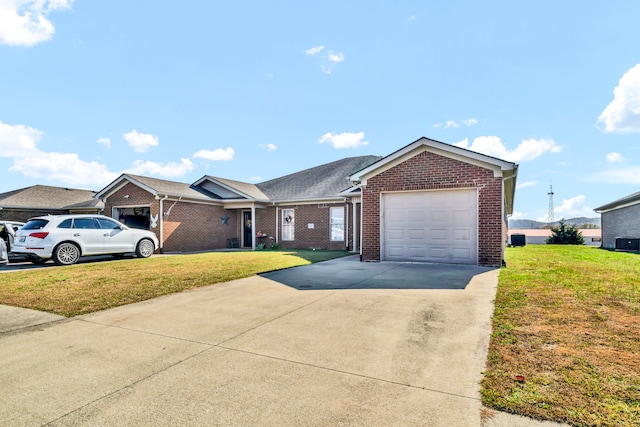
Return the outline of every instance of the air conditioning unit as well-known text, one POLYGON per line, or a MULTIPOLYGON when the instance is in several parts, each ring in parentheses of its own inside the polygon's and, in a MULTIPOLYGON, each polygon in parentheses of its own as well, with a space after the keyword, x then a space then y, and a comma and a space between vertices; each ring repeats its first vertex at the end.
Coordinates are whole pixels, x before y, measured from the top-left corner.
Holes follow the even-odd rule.
POLYGON ((616 250, 623 251, 637 252, 640 251, 640 238, 618 237, 616 240, 616 250))
POLYGON ((511 237, 511 245, 514 246, 525 246, 526 244, 526 235, 524 234, 512 234, 511 237))

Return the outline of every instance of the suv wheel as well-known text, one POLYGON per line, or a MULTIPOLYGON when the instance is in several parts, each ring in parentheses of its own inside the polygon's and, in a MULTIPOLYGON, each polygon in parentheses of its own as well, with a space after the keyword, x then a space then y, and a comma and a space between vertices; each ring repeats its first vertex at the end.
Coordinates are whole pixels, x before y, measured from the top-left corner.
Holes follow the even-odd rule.
POLYGON ((155 249, 154 245, 152 241, 148 239, 143 239, 138 242, 136 249, 136 255, 139 257, 143 258, 147 258, 152 255, 155 250, 155 249))
POLYGON ((56 264, 61 265, 68 265, 75 264, 79 260, 80 256, 80 251, 79 247, 72 243, 67 242, 63 242, 57 246, 54 250, 53 255, 53 260, 56 264))

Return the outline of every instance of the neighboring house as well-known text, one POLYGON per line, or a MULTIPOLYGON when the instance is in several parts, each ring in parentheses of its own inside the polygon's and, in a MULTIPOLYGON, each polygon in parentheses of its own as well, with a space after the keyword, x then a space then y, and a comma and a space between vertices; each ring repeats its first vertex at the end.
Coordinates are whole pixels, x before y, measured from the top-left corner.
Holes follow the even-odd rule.
POLYGON ((121 219, 130 225, 153 229, 159 238, 162 251, 197 251, 239 246, 244 248, 269 247, 276 244, 281 248, 345 249, 360 252, 362 261, 423 261, 501 266, 507 238, 506 216, 512 213, 517 171, 516 164, 429 139, 422 138, 385 157, 369 156, 351 157, 257 184, 252 184, 206 175, 191 185, 128 174, 123 174, 95 196, 105 202, 105 214, 121 219))
POLYGON ((28 187, 0 194, 0 219, 25 222, 30 218, 43 215, 52 214, 97 213, 102 211, 104 204, 95 198, 96 193, 94 191, 39 185, 28 187))
POLYGON ((637 250, 637 245, 640 238, 640 191, 599 207, 593 210, 601 214, 602 242, 602 248, 613 249, 637 250), (631 243, 631 248, 626 247, 631 243), (621 245, 625 247, 618 247, 621 245))
MULTIPOLYGON (((546 244, 546 239, 552 236, 552 231, 549 229, 509 229, 509 244, 513 244, 511 237, 515 235, 525 235, 525 244, 546 244)), ((601 229, 579 229, 578 231, 581 233, 584 239, 584 244, 588 246, 596 246, 600 247, 602 242, 601 235, 601 229)))

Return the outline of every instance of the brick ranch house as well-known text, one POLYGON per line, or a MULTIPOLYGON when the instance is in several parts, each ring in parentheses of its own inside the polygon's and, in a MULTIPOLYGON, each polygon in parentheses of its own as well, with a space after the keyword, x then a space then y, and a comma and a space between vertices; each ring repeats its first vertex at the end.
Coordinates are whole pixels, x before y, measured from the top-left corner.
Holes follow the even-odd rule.
POLYGON ((206 175, 191 185, 125 173, 95 195, 105 204, 105 213, 130 225, 151 229, 158 235, 162 252, 209 250, 234 246, 253 249, 277 244, 279 248, 309 248, 357 251, 363 261, 420 261, 501 266, 507 235, 507 215, 512 214, 518 166, 513 163, 426 138, 421 138, 386 157, 370 156, 351 157, 257 184, 247 183, 206 175))

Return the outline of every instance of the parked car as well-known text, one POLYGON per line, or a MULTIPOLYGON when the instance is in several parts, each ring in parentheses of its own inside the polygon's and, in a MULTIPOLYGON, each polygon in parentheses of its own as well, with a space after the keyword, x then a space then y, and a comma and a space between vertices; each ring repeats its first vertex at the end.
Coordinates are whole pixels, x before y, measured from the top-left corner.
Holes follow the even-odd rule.
POLYGON ((15 241, 11 251, 17 255, 26 255, 33 263, 41 264, 52 258, 56 264, 63 265, 75 264, 83 256, 109 254, 120 257, 128 253, 135 253, 139 257, 146 258, 153 254, 158 246, 158 239, 152 231, 130 228, 116 220, 102 215, 80 214, 71 215, 51 215, 32 218, 21 228, 16 232, 15 241))
POLYGON ((5 240, 0 239, 0 267, 8 265, 9 257, 6 245, 4 241, 5 240))

